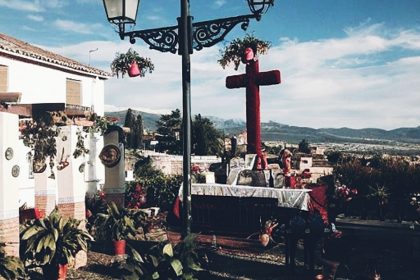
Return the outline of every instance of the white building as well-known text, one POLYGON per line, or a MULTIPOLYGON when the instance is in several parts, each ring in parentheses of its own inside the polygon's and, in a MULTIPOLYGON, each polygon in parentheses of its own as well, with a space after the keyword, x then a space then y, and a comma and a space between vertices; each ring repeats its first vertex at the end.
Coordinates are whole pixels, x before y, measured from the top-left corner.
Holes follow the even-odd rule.
MULTIPOLYGON (((110 75, 105 71, 84 65, 76 61, 51 52, 22 41, 0 33, 0 112, 8 112, 19 115, 20 118, 31 117, 39 112, 48 111, 63 111, 70 117, 83 117, 87 114, 94 113, 104 116, 104 83, 110 75)), ((32 207, 34 203, 34 180, 29 165, 26 156, 29 149, 19 140, 20 171, 22 175, 19 185, 21 202, 27 202, 28 206, 32 207)), ((99 159, 97 159, 99 168, 102 168, 99 159)), ((99 180, 104 175, 98 174, 99 180)), ((89 176, 85 176, 86 181, 89 181, 89 176)), ((58 157, 61 150, 57 152, 58 157)), ((93 148, 88 144, 89 149, 93 148)))
POLYGON ((0 97, 5 98, 7 94, 18 93, 20 96, 20 104, 56 104, 57 109, 63 107, 69 112, 73 109, 93 111, 100 115, 104 115, 104 81, 108 78, 110 74, 104 71, 84 65, 78 62, 29 44, 11 37, 0 33, 0 97))

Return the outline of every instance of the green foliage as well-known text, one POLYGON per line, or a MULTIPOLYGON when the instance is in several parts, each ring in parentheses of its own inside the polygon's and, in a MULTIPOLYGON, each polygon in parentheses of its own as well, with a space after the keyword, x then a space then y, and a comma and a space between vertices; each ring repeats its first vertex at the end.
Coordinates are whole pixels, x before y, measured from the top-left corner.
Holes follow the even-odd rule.
POLYGON ((178 194, 179 189, 182 183, 182 176, 167 176, 163 175, 163 176, 143 178, 140 179, 141 184, 146 187, 147 191, 147 205, 150 207, 155 206, 160 207, 162 211, 170 211, 173 203, 178 194))
POLYGON ((126 208, 118 208, 114 202, 110 202, 107 206, 107 210, 106 213, 98 213, 97 218, 94 223, 97 229, 97 235, 98 239, 105 240, 109 239, 117 241, 118 240, 124 240, 130 237, 135 235, 136 230, 133 218, 126 208))
POLYGON ((143 77, 145 76, 146 72, 152 73, 154 69, 154 65, 150 58, 146 58, 142 57, 134 50, 131 48, 125 53, 116 53, 115 57, 111 64, 111 68, 112 74, 117 76, 118 79, 120 74, 122 79, 127 72, 130 66, 133 61, 136 61, 139 67, 140 71, 140 76, 143 77))
POLYGON ((35 162, 46 163, 47 158, 54 159, 57 153, 56 144, 56 138, 59 132, 58 126, 66 125, 67 117, 63 112, 45 112, 35 117, 33 121, 26 121, 25 125, 21 131, 21 133, 24 145, 30 148, 32 158, 35 162))
POLYGON ((173 202, 178 194, 178 190, 182 183, 182 176, 175 175, 171 176, 166 176, 160 170, 153 168, 150 157, 139 159, 139 161, 135 164, 135 173, 137 181, 127 185, 126 196, 128 201, 132 201, 132 198, 127 196, 132 196, 135 192, 137 185, 141 185, 142 191, 146 191, 146 203, 145 207, 160 207, 162 211, 166 211, 170 210, 173 202))
POLYGON ((304 154, 309 154, 311 153, 311 149, 310 148, 309 142, 306 141, 306 139, 302 139, 300 143, 299 141, 298 148, 299 152, 306 153, 304 154))
POLYGON ((235 66, 235 70, 238 70, 240 63, 243 59, 244 53, 245 53, 245 49, 249 47, 253 49, 255 55, 260 54, 265 54, 271 46, 271 43, 267 41, 261 40, 257 38, 251 34, 247 34, 243 39, 238 38, 229 43, 224 49, 219 51, 221 56, 221 57, 217 62, 224 68, 233 62, 235 66))
POLYGON ((93 238, 85 230, 79 227, 81 221, 71 218, 63 219, 56 208, 48 216, 43 219, 30 221, 24 225, 20 235, 22 241, 21 248, 23 255, 23 259, 36 266, 64 264, 70 263, 74 258, 77 253, 81 250, 87 251, 87 241, 93 238))
POLYGON ((156 149, 160 152, 166 152, 172 154, 182 154, 182 149, 181 132, 182 122, 181 113, 179 109, 177 109, 168 114, 163 114, 157 122, 157 130, 158 136, 156 137, 159 142, 156 146, 156 149))
POLYGON ((196 245, 192 236, 189 236, 174 247, 169 243, 161 243, 150 248, 148 252, 142 254, 130 247, 129 252, 129 256, 126 262, 119 264, 124 279, 165 279, 172 280, 179 279, 190 280, 197 279, 196 275, 198 272, 203 270, 201 267, 199 254, 196 249, 196 245))
POLYGON ((98 116, 96 113, 94 113, 90 115, 89 120, 93 122, 93 125, 84 129, 85 132, 90 133, 97 133, 99 132, 101 136, 103 135, 110 125, 114 124, 114 121, 111 121, 109 120, 105 117, 98 116))
POLYGON ((358 191, 358 195, 350 205, 351 214, 362 214, 363 217, 370 212, 374 212, 380 206, 387 205, 386 209, 387 213, 385 213, 387 217, 401 220, 408 217, 408 211, 411 194, 420 192, 420 166, 416 165, 411 165, 402 158, 384 158, 377 156, 370 158, 343 158, 341 163, 335 167, 334 173, 339 181, 351 188, 356 188, 358 191))
POLYGON ((341 152, 337 151, 331 151, 326 153, 329 164, 330 163, 334 165, 339 163, 342 160, 343 156, 341 152))
POLYGON ((5 248, 5 243, 0 243, 0 279, 12 280, 17 279, 25 279, 26 274, 23 262, 18 258, 13 256, 7 256, 5 253, 4 246, 5 248))
POLYGON ((141 178, 148 178, 159 177, 164 176, 164 175, 161 170, 156 169, 153 167, 151 159, 149 155, 148 157, 140 157, 140 158, 135 164, 134 169, 134 173, 136 177, 141 178))
POLYGON ((202 117, 199 113, 195 118, 192 124, 192 152, 197 155, 222 155, 223 146, 222 133, 215 128, 213 123, 208 118, 202 117))
POLYGON ((84 136, 82 131, 80 130, 79 129, 76 133, 77 137, 76 147, 73 153, 73 157, 76 158, 77 158, 80 156, 84 156, 89 153, 89 149, 86 148, 84 144, 85 142, 85 138, 88 136, 84 136))

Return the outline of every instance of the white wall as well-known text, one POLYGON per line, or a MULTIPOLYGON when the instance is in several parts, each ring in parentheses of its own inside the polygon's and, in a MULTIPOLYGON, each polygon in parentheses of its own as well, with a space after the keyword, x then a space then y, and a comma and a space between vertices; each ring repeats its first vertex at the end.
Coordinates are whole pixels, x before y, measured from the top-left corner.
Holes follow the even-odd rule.
POLYGON ((74 74, 34 64, 8 58, 0 56, 0 64, 8 66, 8 92, 22 92, 21 103, 27 104, 38 103, 66 103, 66 78, 81 80, 82 86, 82 106, 90 107, 93 106, 96 113, 103 116, 104 110, 104 81, 96 77, 89 77, 77 74, 74 74))

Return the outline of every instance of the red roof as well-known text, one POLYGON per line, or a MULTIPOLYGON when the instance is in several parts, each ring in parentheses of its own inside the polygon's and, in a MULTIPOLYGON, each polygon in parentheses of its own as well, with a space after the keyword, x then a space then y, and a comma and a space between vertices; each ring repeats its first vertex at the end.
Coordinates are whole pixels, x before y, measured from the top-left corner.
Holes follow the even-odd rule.
POLYGON ((92 67, 82 64, 76 61, 54 53, 35 46, 28 43, 6 35, 1 33, 0 34, 0 56, 3 50, 7 52, 12 54, 16 54, 16 56, 22 56, 34 61, 40 61, 53 64, 59 67, 67 68, 88 74, 91 74, 101 76, 105 78, 112 75, 105 71, 92 67))

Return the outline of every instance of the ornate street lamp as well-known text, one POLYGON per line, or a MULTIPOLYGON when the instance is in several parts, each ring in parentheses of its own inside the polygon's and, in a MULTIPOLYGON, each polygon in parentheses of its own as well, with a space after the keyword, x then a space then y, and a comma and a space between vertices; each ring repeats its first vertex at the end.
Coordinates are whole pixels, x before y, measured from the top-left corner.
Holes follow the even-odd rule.
POLYGON ((274 5, 274 0, 247 0, 248 2, 249 7, 252 13, 256 16, 257 20, 259 20, 262 14, 266 13, 269 8, 274 5))
POLYGON ((135 24, 137 12, 140 0, 103 0, 106 13, 109 22, 117 25, 120 38, 129 37, 131 43, 135 43, 138 37, 148 44, 150 48, 163 52, 178 53, 182 58, 183 112, 183 209, 182 217, 183 225, 183 237, 189 234, 191 229, 191 115, 190 62, 190 54, 192 54, 194 49, 198 51, 206 47, 212 46, 223 40, 226 35, 238 24, 241 23, 241 28, 246 30, 249 24, 250 19, 260 20, 261 16, 274 4, 274 0, 247 0, 247 2, 252 14, 213 20, 198 22, 193 22, 190 12, 189 0, 180 0, 181 14, 177 19, 179 25, 159 28, 125 32, 125 26, 135 24))

